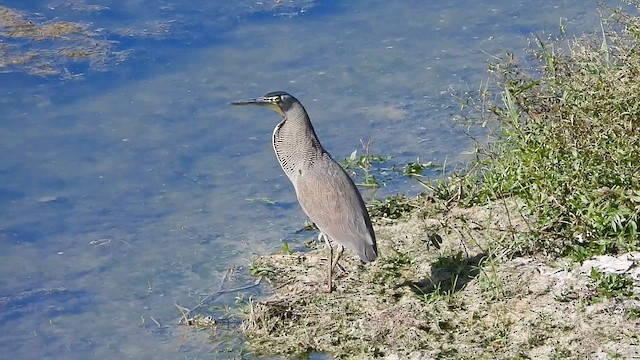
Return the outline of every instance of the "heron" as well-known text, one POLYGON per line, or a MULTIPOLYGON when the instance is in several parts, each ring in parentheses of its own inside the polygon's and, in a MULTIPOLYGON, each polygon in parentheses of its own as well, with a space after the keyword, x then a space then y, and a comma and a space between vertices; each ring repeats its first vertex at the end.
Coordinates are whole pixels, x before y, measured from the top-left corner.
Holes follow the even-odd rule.
POLYGON ((364 263, 374 262, 378 255, 375 233, 364 201, 352 179, 321 145, 307 112, 301 103, 294 96, 282 91, 276 91, 257 98, 241 101, 232 102, 231 105, 255 105, 267 107, 279 113, 283 119, 274 127, 272 138, 274 152, 282 169, 292 184, 301 207, 304 212, 320 231, 319 240, 323 238, 329 250, 328 293, 333 290, 332 276, 334 266, 332 240, 342 246, 336 260, 336 265, 344 248, 354 251, 364 263))

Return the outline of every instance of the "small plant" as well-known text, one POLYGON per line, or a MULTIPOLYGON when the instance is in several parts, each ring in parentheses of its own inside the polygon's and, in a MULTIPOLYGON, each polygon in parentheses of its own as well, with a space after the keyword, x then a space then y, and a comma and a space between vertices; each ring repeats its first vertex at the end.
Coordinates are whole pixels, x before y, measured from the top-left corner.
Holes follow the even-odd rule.
POLYGON ((458 252, 450 256, 440 256, 435 263, 432 264, 432 268, 435 269, 445 271, 457 275, 465 275, 469 273, 471 269, 462 251, 458 251, 458 252))
POLYGON ((282 246, 282 252, 286 255, 290 255, 294 252, 290 249, 289 243, 288 242, 284 242, 282 246))
POLYGON ((573 245, 568 249, 567 254, 571 259, 577 262, 581 263, 593 257, 596 252, 589 248, 584 246, 578 245, 573 245))
POLYGON ((253 276, 258 277, 262 276, 267 277, 274 274, 274 269, 264 266, 251 266, 250 270, 250 274, 253 276))
POLYGON ((306 219, 303 224, 303 227, 299 230, 297 232, 307 231, 311 231, 318 230, 318 229, 315 223, 308 219, 306 219))
POLYGON ((479 286, 487 296, 489 300, 494 300, 501 299, 504 295, 504 285, 501 276, 497 273, 495 265, 491 264, 486 264, 481 267, 478 267, 478 284, 479 286))
POLYGON ((627 311, 626 316, 628 319, 632 320, 636 320, 640 319, 640 307, 636 307, 627 311))
POLYGON ((418 299, 426 303, 435 303, 441 301, 449 302, 453 301, 458 287, 458 282, 459 278, 457 274, 449 280, 451 281, 445 285, 440 282, 436 284, 431 291, 426 291, 422 288, 414 284, 414 290, 418 295, 418 299))
POLYGON ((412 260, 407 253, 400 251, 394 250, 392 254, 378 259, 381 265, 374 279, 376 283, 388 285, 390 283, 394 283, 399 284, 404 280, 402 276, 403 272, 412 264, 412 260))
POLYGON ((422 163, 419 158, 415 162, 411 162, 404 166, 403 170, 403 174, 409 177, 422 177, 423 173, 426 169, 438 166, 432 162, 422 163))
POLYGON ((371 216, 392 219, 400 219, 405 217, 416 207, 415 203, 407 198, 403 195, 394 195, 396 196, 391 196, 383 200, 374 199, 372 205, 370 205, 369 210, 371 216))
POLYGON ((633 295, 633 281, 625 276, 611 273, 604 273, 594 267, 591 271, 590 276, 594 282, 593 285, 598 294, 605 298, 611 298, 621 296, 629 296, 633 295))
POLYGON ((370 143, 363 143, 364 154, 359 156, 357 150, 353 151, 348 158, 344 159, 341 165, 346 170, 351 173, 351 176, 357 179, 360 173, 362 174, 363 180, 355 185, 368 188, 376 188, 380 187, 380 183, 373 173, 374 171, 373 165, 381 164, 390 160, 391 156, 378 156, 370 154, 370 143))

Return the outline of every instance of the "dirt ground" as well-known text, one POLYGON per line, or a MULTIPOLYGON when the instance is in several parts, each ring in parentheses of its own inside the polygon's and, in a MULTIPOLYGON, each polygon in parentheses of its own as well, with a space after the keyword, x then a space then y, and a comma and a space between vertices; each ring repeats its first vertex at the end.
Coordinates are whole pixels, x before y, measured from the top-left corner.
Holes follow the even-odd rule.
MULTIPOLYGON (((337 270, 333 293, 327 293, 327 250, 319 243, 317 249, 305 253, 277 254, 258 258, 253 266, 272 280, 273 291, 268 298, 253 301, 248 319, 242 325, 251 350, 259 354, 301 354, 313 352, 325 352, 337 357, 405 359, 454 358, 478 359, 503 358, 589 358, 598 359, 621 358, 640 358, 640 328, 638 295, 604 298, 598 291, 590 272, 592 266, 600 267, 597 261, 582 265, 569 260, 515 255, 512 247, 522 243, 529 219, 515 202, 505 202, 466 210, 454 208, 425 214, 414 213, 402 221, 377 221, 376 230, 380 252, 378 261, 360 266, 354 254, 346 252, 341 261, 344 271, 337 270)), ((626 254, 619 257, 629 265, 622 272, 635 279, 633 294, 640 294, 639 254, 626 254)))

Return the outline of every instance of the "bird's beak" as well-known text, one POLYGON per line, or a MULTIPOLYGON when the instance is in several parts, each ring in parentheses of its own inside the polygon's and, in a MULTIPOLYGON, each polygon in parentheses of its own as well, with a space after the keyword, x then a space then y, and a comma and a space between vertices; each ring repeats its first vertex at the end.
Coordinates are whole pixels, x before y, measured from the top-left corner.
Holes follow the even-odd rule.
POLYGON ((255 98, 246 100, 231 102, 231 105, 235 105, 239 106, 246 105, 269 105, 273 103, 266 98, 262 97, 257 97, 259 98, 255 98))
POLYGON ((273 98, 269 97, 259 97, 251 99, 232 102, 229 104, 237 106, 252 105, 264 106, 270 108, 275 111, 283 115, 283 113, 278 104, 273 101, 273 98))

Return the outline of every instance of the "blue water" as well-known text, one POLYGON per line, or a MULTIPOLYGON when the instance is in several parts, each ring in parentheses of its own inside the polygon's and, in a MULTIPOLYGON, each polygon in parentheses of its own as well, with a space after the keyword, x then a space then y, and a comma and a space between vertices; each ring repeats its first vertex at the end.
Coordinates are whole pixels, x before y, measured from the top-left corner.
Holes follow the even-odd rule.
MULTIPOLYGON (((285 240, 297 248, 312 234, 295 234, 305 219, 271 151, 270 136, 279 116, 263 109, 231 108, 227 103, 281 89, 296 95, 309 110, 322 143, 339 160, 370 140, 374 154, 392 155, 398 164, 416 160, 455 163, 466 160, 464 153, 473 146, 451 121, 461 108, 456 94, 476 91, 486 79, 486 62, 510 49, 521 55, 531 34, 557 34, 560 22, 573 34, 599 28, 595 1, 436 1, 262 1, 34 1, 0 1, 1 5, 19 10, 34 22, 69 21, 86 23, 94 41, 105 45, 105 54, 90 61, 71 61, 50 56, 41 60, 58 73, 47 76, 32 75, 28 66, 0 67, 0 247, 0 359, 223 358, 233 356, 224 350, 231 342, 210 341, 208 333, 173 325, 180 314, 174 304, 191 307, 206 293, 216 290, 227 269, 236 269, 226 287, 247 284, 246 269, 253 256, 279 250, 285 240), (273 205, 256 199, 264 198, 277 202, 273 205)), ((37 41, 0 38, 23 52, 31 49, 58 50, 74 39, 37 41)), ((373 196, 420 192, 417 182, 402 178, 391 182, 373 196)), ((217 305, 234 304, 236 293, 219 299, 217 305)))

